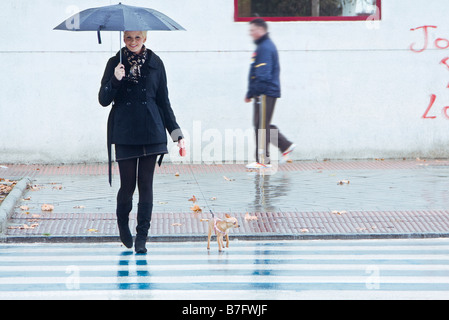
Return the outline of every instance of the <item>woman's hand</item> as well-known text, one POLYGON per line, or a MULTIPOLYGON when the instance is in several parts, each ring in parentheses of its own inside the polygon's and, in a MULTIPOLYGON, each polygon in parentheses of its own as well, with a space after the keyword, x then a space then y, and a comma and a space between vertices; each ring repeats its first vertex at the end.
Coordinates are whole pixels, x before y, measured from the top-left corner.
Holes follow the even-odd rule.
POLYGON ((123 64, 119 63, 115 69, 115 70, 114 74, 117 80, 120 81, 125 77, 125 68, 123 64))
POLYGON ((180 156, 183 157, 186 155, 185 143, 184 139, 179 139, 178 142, 177 146, 180 148, 179 151, 180 156))

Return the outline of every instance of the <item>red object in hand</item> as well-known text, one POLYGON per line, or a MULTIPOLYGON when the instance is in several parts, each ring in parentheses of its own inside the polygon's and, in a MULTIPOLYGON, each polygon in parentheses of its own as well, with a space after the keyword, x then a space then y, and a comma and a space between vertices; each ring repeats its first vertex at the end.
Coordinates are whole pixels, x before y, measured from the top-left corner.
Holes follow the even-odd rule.
POLYGON ((179 151, 180 156, 182 157, 186 156, 186 149, 184 148, 180 148, 179 151))

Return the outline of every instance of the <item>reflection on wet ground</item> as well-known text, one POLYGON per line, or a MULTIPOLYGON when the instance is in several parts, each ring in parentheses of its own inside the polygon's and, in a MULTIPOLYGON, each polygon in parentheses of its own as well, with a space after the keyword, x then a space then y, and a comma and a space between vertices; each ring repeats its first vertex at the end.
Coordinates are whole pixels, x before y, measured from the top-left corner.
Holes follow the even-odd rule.
MULTIPOLYGON (((255 172, 234 172, 224 176, 220 173, 196 173, 194 178, 190 173, 177 176, 170 174, 156 174, 154 184, 154 212, 189 212, 192 202, 186 201, 194 195, 199 199, 198 204, 207 210, 207 203, 213 211, 222 212, 319 211, 340 209, 349 210, 414 210, 445 209, 449 208, 449 198, 447 194, 449 186, 449 167, 425 167, 421 169, 386 170, 304 171, 280 171, 270 175, 261 175, 255 172), (348 180, 349 184, 337 184, 341 180, 348 180)), ((54 176, 37 177, 34 183, 41 186, 40 190, 27 192, 31 199, 27 204, 31 208, 35 207, 39 212, 41 203, 51 203, 55 205, 55 212, 65 213, 70 212, 114 212, 119 182, 118 177, 114 179, 112 189, 104 176, 92 175, 54 176), (75 204, 82 208, 74 209, 75 204)), ((137 189, 133 201, 139 200, 137 189)))

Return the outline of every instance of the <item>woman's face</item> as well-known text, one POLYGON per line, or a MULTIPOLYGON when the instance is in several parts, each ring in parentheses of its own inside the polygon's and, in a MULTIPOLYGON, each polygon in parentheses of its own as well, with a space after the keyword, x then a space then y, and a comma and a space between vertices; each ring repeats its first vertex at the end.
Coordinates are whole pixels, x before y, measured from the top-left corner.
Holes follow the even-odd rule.
POLYGON ((144 44, 146 41, 146 36, 144 39, 142 32, 138 31, 126 31, 124 34, 124 40, 125 44, 128 49, 129 50, 134 53, 140 53, 144 44))

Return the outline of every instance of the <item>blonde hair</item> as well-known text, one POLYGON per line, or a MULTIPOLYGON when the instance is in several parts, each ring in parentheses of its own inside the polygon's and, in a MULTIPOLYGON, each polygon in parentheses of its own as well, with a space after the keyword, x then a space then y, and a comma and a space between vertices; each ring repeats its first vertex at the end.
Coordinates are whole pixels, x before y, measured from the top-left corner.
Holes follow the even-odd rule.
MULTIPOLYGON (((137 31, 135 32, 140 32, 143 38, 147 38, 147 31, 137 31)), ((134 32, 132 31, 124 31, 124 37, 126 37, 126 34, 129 32, 134 32)))

